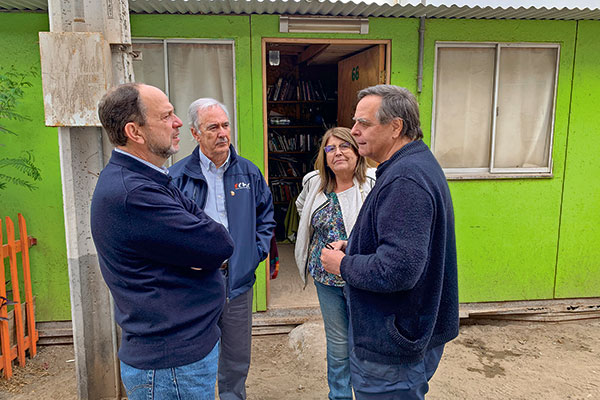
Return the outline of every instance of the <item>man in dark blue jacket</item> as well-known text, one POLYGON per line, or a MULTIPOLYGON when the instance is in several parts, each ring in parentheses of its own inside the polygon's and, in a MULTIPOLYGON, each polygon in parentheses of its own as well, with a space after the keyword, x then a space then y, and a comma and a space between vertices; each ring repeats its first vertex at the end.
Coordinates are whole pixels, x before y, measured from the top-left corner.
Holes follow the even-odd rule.
POLYGON ((219 322, 221 337, 218 372, 218 387, 220 400, 246 399, 245 384, 249 368, 251 355, 251 340, 253 285, 255 281, 255 271, 259 263, 267 257, 275 223, 273 215, 272 195, 258 167, 237 154, 231 145, 229 116, 226 107, 214 99, 201 98, 191 104, 188 113, 191 133, 198 143, 193 153, 169 168, 175 184, 191 199, 211 217, 228 229, 235 243, 234 253, 222 269, 226 290, 226 304, 219 322))
POLYGON ((376 184, 366 199, 348 242, 335 242, 332 250, 324 249, 321 256, 324 267, 332 273, 340 273, 346 282, 346 295, 349 308, 352 382, 357 399, 423 399, 428 389, 428 382, 437 368, 445 344, 457 336, 459 323, 456 249, 452 201, 444 173, 429 149, 423 142, 416 99, 407 89, 389 85, 378 85, 359 92, 352 133, 357 140, 360 154, 379 162, 376 184))
POLYGON ((225 228, 211 219, 175 186, 163 165, 169 156, 178 151, 180 119, 176 116, 165 94, 155 87, 135 83, 121 85, 108 92, 99 103, 99 116, 112 144, 116 147, 108 164, 100 174, 91 203, 91 230, 98 254, 101 271, 114 299, 116 320, 123 330, 119 353, 122 380, 130 400, 145 399, 213 399, 217 370, 219 331, 217 322, 223 308, 225 291, 219 267, 233 253, 233 241, 225 228))

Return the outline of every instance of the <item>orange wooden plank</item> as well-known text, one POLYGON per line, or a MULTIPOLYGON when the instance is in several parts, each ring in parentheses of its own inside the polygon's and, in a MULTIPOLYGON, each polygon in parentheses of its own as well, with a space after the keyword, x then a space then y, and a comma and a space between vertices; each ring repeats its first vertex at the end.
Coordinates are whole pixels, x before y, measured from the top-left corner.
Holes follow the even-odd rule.
POLYGON ((9 260, 11 276, 12 300, 14 302, 15 324, 16 332, 15 330, 17 344, 18 360, 20 366, 25 366, 24 330, 20 297, 19 280, 17 265, 16 250, 14 230, 14 225, 12 221, 9 217, 5 217, 7 236, 7 242, 9 246, 9 260))
MULTIPOLYGON (((6 353, 10 355, 7 357, 8 363, 9 361, 9 366, 12 366, 12 360, 16 359, 18 354, 17 353, 17 345, 10 346, 9 342, 9 347, 6 353)), ((25 336, 24 339, 24 349, 26 350, 30 348, 32 342, 29 336, 25 336)), ((34 342, 39 341, 39 332, 36 330, 34 334, 34 342)), ((0 365, 0 372, 4 367, 3 362, 0 365)), ((0 356, 0 360, 2 360, 4 356, 0 356)), ((13 313, 13 319, 14 317, 14 311, 13 313)))
MULTIPOLYGON (((8 320, 0 320, 0 346, 2 354, 0 357, 0 368, 4 368, 4 376, 8 379, 12 377, 12 359, 10 356, 10 341, 8 320)), ((5 268, 4 263, 5 253, 3 249, 4 245, 0 250, 1 255, 0 260, 0 296, 7 298, 6 289, 5 268)), ((8 318, 8 305, 0 308, 0 317, 4 318, 8 318)), ((3 242, 2 225, 2 221, 0 218, 0 246, 3 242)))
POLYGON ((28 335, 31 339, 31 345, 29 348, 30 357, 34 357, 37 351, 35 337, 35 320, 33 300, 31 279, 29 257, 29 241, 27 233, 26 222, 21 213, 18 213, 18 219, 20 235, 21 252, 23 271, 24 284, 26 307, 26 314, 28 330, 28 335))
MULTIPOLYGON (((12 345, 14 346, 10 347, 9 352, 10 356, 9 357, 9 362, 17 358, 17 345, 12 345)), ((30 345, 30 341, 29 337, 25 337, 24 340, 25 349, 28 349, 30 345)), ((2 370, 3 366, 0 365, 0 370, 2 370)))
MULTIPOLYGON (((2 253, 1 251, 0 254, 3 258, 8 258, 10 250, 9 249, 9 245, 7 244, 5 244, 1 246, 2 253)), ((16 251, 17 253, 21 251, 21 244, 20 240, 16 241, 15 240, 16 251)))

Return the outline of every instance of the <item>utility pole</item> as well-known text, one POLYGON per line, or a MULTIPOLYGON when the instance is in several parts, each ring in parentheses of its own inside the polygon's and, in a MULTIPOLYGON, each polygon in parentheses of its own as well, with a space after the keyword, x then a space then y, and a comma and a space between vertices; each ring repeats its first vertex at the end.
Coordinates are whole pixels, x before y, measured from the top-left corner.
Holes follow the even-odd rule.
POLYGON ((98 99, 113 85, 133 81, 133 71, 131 63, 131 41, 128 0, 48 0, 50 32, 40 32, 40 44, 46 125, 58 127, 61 172, 75 353, 79 400, 122 399, 117 347, 120 333, 115 322, 112 299, 100 273, 97 254, 92 240, 90 226, 90 203, 98 176, 110 155, 111 146, 101 128, 96 111, 98 99))

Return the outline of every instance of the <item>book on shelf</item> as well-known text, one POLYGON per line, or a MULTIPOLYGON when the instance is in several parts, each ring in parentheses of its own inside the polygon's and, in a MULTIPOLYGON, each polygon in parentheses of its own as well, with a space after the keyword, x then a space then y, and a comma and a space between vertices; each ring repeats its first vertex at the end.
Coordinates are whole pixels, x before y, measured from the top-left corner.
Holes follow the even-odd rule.
POLYGON ((327 95, 327 93, 324 88, 320 79, 317 82, 318 89, 317 90, 319 91, 323 101, 327 101, 328 100, 327 95))
POLYGON ((328 99, 328 96, 321 81, 319 80, 301 80, 297 81, 292 78, 279 77, 273 85, 268 85, 267 90, 267 100, 272 101, 290 101, 294 100, 299 101, 324 101, 328 99))
POLYGON ((269 169, 272 173, 273 177, 283 178, 288 177, 301 177, 308 172, 308 163, 295 157, 284 154, 276 154, 272 153, 269 157, 269 169))
POLYGON ((310 152, 317 147, 321 136, 308 133, 298 133, 294 135, 288 135, 282 134, 274 130, 269 130, 269 136, 268 147, 270 152, 310 152))
POLYGON ((314 89, 312 81, 308 81, 309 92, 311 97, 310 101, 311 100, 320 100, 320 99, 317 92, 314 89))
POLYGON ((273 201, 278 202, 288 202, 296 198, 301 190, 301 183, 297 181, 293 182, 277 179, 273 179, 270 183, 272 193, 273 197, 273 201))
POLYGON ((281 88, 278 99, 276 100, 285 100, 286 93, 288 89, 289 85, 289 80, 285 79, 284 79, 281 84, 281 88))
POLYGON ((273 100, 278 100, 278 97, 281 90, 281 86, 283 81, 283 77, 279 77, 275 85, 273 95, 273 100))

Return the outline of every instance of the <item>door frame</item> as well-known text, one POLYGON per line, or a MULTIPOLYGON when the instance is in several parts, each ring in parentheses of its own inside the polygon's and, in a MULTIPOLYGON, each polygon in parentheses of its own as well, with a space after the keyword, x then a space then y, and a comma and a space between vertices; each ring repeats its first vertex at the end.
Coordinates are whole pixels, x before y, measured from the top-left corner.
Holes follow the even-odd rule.
MULTIPOLYGON (((317 38, 291 38, 263 37, 261 41, 262 82, 262 110, 263 124, 263 155, 264 175, 268 184, 269 180, 268 157, 267 93, 267 59, 266 48, 268 43, 287 44, 331 44, 342 45, 346 44, 350 45, 355 44, 380 45, 385 45, 385 81, 389 85, 391 77, 391 51, 392 39, 339 39, 317 38)), ((270 287, 270 273, 269 262, 267 262, 266 273, 266 308, 269 309, 270 287)))

